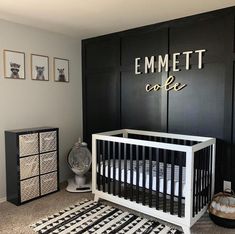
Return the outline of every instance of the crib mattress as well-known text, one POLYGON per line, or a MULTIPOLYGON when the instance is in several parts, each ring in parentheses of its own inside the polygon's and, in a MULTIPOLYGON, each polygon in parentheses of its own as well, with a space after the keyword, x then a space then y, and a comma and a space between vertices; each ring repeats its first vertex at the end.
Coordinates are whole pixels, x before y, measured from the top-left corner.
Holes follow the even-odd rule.
MULTIPOLYGON (((137 170, 136 161, 133 161, 133 185, 138 185, 139 187, 143 187, 143 162, 139 160, 139 179, 137 182, 137 170)), ((174 168, 174 196, 178 196, 179 194, 179 166, 175 165, 174 168)), ((113 179, 120 181, 119 180, 119 164, 118 160, 115 160, 115 178, 112 177, 114 177, 113 173, 114 167, 114 161, 110 159, 110 178, 113 179)), ((164 189, 164 163, 159 162, 159 167, 159 192, 163 193, 164 189)), ((167 164, 167 168, 166 179, 167 179, 166 188, 167 194, 171 194, 171 164, 167 164)), ((156 163, 152 161, 152 190, 154 191, 158 190, 156 188, 157 177, 156 176, 156 163)), ((147 159, 145 162, 145 188, 149 190, 149 178, 150 180, 149 171, 149 162, 147 159)), ((182 166, 182 197, 185 197, 185 188, 186 168, 182 166)), ((100 169, 100 175, 107 177, 108 177, 109 172, 108 171, 108 161, 105 161, 105 171, 103 171, 103 162, 101 162, 100 169)), ((127 169, 126 173, 127 183, 129 184, 131 183, 131 179, 130 162, 131 161, 127 160, 127 169)), ((124 160, 121 160, 121 175, 120 182, 124 182, 125 175, 124 166, 124 160)), ((97 170, 98 172, 98 167, 97 170)))

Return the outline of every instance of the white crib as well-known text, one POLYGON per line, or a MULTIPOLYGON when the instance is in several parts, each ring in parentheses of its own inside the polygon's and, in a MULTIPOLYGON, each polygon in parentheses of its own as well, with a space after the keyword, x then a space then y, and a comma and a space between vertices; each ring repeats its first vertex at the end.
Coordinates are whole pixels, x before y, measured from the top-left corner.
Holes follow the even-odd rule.
POLYGON ((190 233, 190 227, 203 215, 214 192, 215 139, 213 138, 184 135, 145 131, 124 129, 115 131, 93 134, 92 139, 92 191, 95 196, 95 200, 104 199, 127 207, 146 214, 172 223, 181 226, 185 233, 190 233))

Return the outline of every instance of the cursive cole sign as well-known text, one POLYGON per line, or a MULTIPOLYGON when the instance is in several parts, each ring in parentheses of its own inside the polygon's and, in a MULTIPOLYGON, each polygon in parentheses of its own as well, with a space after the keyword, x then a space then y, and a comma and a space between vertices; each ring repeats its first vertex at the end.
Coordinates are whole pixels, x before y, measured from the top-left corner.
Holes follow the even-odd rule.
MULTIPOLYGON (((163 71, 168 72, 169 70, 169 54, 165 54, 164 56, 160 55, 156 56, 145 57, 143 63, 142 62, 143 59, 139 57, 135 59, 135 75, 145 74, 150 73, 159 72, 159 73, 163 71), (144 67, 144 72, 140 72, 141 66, 142 63, 144 67)), ((185 56, 185 67, 184 65, 185 70, 190 70, 190 59, 193 53, 194 54, 198 57, 198 62, 197 66, 199 70, 203 68, 203 63, 202 59, 204 54, 207 51, 204 49, 198 49, 200 50, 190 51, 185 51, 181 53, 173 53, 172 56, 172 71, 175 72, 180 71, 178 57, 181 55, 185 56)), ((165 82, 164 84, 157 84, 153 85, 147 83, 145 88, 147 92, 153 91, 157 91, 161 89, 165 89, 167 91, 173 90, 175 91, 179 91, 183 89, 183 88, 187 86, 186 84, 176 83, 175 82, 175 77, 173 76, 169 76, 165 82)))

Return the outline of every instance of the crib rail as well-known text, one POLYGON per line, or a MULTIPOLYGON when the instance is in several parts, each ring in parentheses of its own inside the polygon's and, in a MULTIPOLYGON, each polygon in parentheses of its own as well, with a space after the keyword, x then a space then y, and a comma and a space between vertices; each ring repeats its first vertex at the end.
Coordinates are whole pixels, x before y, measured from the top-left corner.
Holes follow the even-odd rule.
POLYGON ((161 211, 172 216, 185 219, 186 223, 190 226, 197 220, 209 201, 213 193, 214 163, 215 139, 211 138, 188 136, 182 135, 130 130, 125 129, 93 135, 93 143, 92 147, 93 161, 93 194, 97 191, 130 201, 153 209, 157 211, 161 211))

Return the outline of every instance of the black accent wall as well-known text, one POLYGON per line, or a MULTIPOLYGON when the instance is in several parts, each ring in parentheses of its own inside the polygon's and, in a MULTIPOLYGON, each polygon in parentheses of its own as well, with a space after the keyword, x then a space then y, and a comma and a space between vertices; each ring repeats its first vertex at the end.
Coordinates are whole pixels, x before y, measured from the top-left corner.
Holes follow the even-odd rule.
MULTIPOLYGON (((88 39, 82 41, 83 95, 84 139, 91 147, 91 134, 99 132, 123 128, 129 128, 184 134, 217 137, 216 171, 216 192, 223 189, 223 180, 232 181, 232 186, 235 190, 235 142, 234 85, 235 51, 234 40, 235 30, 235 7, 234 7, 157 24, 88 39), (152 73, 135 75, 134 70, 135 57, 139 57, 165 55, 168 52, 170 56, 170 72, 152 73), (190 61, 191 66, 190 70, 185 70, 185 56, 179 55, 179 67, 182 71, 172 72, 172 53, 193 50, 206 49, 203 59, 203 69, 198 69, 198 58, 194 53, 190 61), (163 83, 170 75, 174 75, 177 81, 188 86, 178 92, 161 90, 156 92, 145 92, 146 83, 163 83)), ((140 70, 142 71, 144 58, 142 59, 140 70)))

